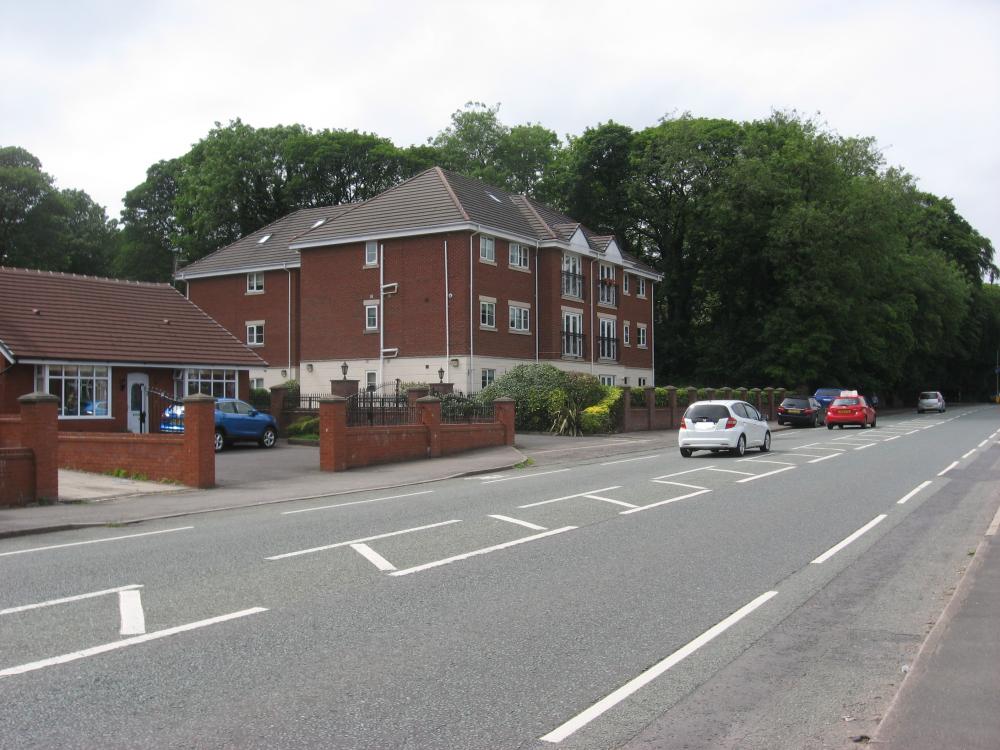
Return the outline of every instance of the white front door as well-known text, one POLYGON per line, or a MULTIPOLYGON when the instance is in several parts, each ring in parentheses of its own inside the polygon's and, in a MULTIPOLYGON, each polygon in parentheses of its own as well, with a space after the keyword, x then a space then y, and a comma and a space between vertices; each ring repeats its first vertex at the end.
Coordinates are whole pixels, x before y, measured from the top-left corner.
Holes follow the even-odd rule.
POLYGON ((144 373, 128 373, 127 378, 127 402, 128 415, 127 428, 129 432, 138 433, 149 433, 148 396, 147 392, 149 383, 148 375, 144 373))

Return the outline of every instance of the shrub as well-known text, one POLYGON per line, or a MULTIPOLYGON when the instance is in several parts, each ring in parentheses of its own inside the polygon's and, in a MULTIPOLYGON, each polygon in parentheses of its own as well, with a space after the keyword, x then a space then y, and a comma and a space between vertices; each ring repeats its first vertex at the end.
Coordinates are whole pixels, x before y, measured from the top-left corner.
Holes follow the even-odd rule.
POLYGON ((443 420, 465 419, 476 414, 476 410, 480 405, 480 401, 472 399, 457 393, 448 393, 440 396, 441 402, 441 412, 443 420))
POLYGON ((637 408, 645 406, 645 391, 641 390, 630 390, 630 405, 637 408))
POLYGON ((586 434, 613 432, 619 421, 619 416, 623 405, 622 392, 620 388, 605 385, 606 393, 605 397, 598 403, 583 410, 581 417, 581 430, 586 434))
MULTIPOLYGON (((655 407, 665 407, 669 406, 669 393, 666 387, 658 387, 654 389, 655 401, 655 407)), ((678 393, 678 402, 680 401, 680 394, 678 393)))
POLYGON ((549 394, 549 412, 552 420, 550 431, 556 434, 574 436, 580 435, 582 431, 581 422, 582 410, 579 404, 571 398, 565 390, 560 388, 553 391, 549 394))
POLYGON ((519 431, 546 431, 551 425, 549 402, 550 393, 558 389, 563 388, 566 382, 566 374, 550 364, 529 364, 516 366, 497 379, 480 393, 480 399, 489 402, 500 397, 509 397, 515 401, 515 428, 519 431))
POLYGON ((583 408, 598 404, 606 395, 606 386, 602 385, 598 377, 588 373, 569 372, 563 373, 565 382, 562 386, 570 401, 574 402, 583 408))
POLYGON ((287 433, 289 437, 301 437, 307 435, 318 435, 319 427, 319 416, 315 417, 307 417, 296 421, 288 426, 287 433))

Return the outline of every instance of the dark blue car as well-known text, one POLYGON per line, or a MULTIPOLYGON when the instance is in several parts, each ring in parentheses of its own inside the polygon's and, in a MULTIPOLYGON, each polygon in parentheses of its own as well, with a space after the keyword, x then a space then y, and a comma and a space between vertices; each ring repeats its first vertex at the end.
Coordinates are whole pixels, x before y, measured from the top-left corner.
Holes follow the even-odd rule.
POLYGON ((822 405, 825 411, 835 399, 839 397, 844 389, 837 387, 828 387, 824 388, 818 388, 812 396, 822 405))
MULTIPOLYGON (((219 453, 226 445, 238 442, 253 441, 265 448, 273 448, 277 439, 277 423, 271 415, 260 411, 245 402, 231 398, 221 398, 216 400, 215 411, 215 450, 219 453)), ((160 431, 167 433, 184 433, 184 405, 174 404, 165 409, 161 418, 160 431)))

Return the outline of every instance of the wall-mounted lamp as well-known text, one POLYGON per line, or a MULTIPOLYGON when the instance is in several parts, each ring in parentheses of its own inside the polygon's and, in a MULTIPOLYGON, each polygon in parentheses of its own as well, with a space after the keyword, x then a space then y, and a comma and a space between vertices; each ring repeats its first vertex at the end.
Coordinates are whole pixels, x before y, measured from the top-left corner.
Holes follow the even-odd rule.
POLYGON ((439 378, 439 382, 443 384, 443 379, 445 372, 443 368, 439 368, 438 372, 439 378))
POLYGON ((342 363, 341 368, 340 368, 342 372, 343 378, 346 382, 348 370, 348 365, 346 361, 342 363))
POLYGON ((287 378, 287 370, 281 370, 281 377, 283 378, 287 378))
POLYGON ((306 368, 307 372, 313 372, 315 366, 311 363, 307 363, 306 368))

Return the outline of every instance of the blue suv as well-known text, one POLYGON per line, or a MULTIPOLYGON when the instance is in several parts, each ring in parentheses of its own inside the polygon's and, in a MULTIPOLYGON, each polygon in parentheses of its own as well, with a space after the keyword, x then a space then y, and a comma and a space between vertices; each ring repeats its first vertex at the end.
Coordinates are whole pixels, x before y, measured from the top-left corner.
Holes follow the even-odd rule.
MULTIPOLYGON (((277 442, 277 424, 274 418, 269 414, 261 412, 248 403, 232 398, 221 398, 216 400, 215 409, 215 452, 222 451, 226 445, 236 442, 254 441, 264 448, 272 448, 277 442)), ((174 404, 165 409, 161 418, 160 431, 166 433, 184 433, 184 405, 174 404)))
POLYGON ((833 401, 837 398, 839 398, 843 389, 839 387, 828 387, 824 388, 818 388, 812 396, 820 403, 824 410, 828 408, 833 401))

